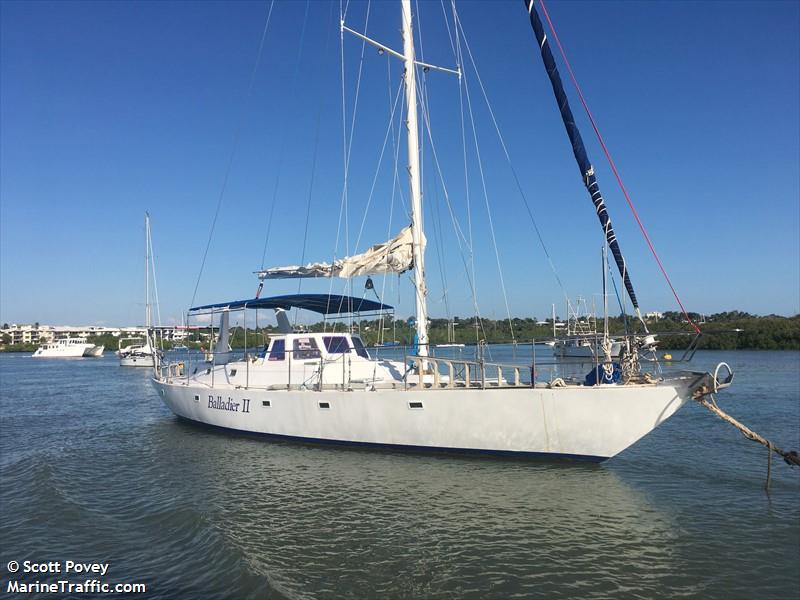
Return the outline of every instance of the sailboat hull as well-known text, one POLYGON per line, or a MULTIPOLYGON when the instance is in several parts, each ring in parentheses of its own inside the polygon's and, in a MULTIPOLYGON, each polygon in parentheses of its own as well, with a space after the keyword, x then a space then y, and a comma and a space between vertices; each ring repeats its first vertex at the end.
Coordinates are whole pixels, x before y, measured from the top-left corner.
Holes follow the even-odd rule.
POLYGON ((236 431, 302 441, 421 450, 559 457, 601 461, 614 456, 660 425, 680 408, 690 395, 685 382, 619 386, 571 387, 553 388, 345 391, 211 389, 155 379, 154 383, 165 404, 178 416, 193 422, 236 431))

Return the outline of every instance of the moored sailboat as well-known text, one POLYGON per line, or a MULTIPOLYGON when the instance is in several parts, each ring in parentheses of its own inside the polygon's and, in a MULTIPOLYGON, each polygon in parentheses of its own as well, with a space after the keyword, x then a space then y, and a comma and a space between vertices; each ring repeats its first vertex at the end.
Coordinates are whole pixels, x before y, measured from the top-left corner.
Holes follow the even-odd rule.
POLYGON ((402 0, 403 52, 398 52, 344 26, 340 27, 404 62, 411 224, 390 240, 363 253, 328 262, 263 269, 257 273, 262 282, 275 279, 350 277, 414 271, 416 351, 400 360, 372 359, 360 337, 351 331, 340 333, 295 331, 284 311, 301 308, 329 318, 390 312, 391 307, 380 302, 331 294, 299 294, 216 303, 190 309, 196 315, 219 320, 219 336, 211 360, 195 365, 158 363, 154 382, 165 404, 179 417, 217 427, 294 440, 413 449, 517 455, 539 455, 601 460, 614 456, 657 427, 694 396, 730 385, 732 374, 721 382, 716 374, 684 372, 666 378, 642 372, 638 353, 650 343, 630 277, 595 177, 573 119, 547 41, 532 2, 525 4, 584 180, 601 223, 605 237, 644 332, 629 336, 620 347, 619 363, 612 362, 612 345, 606 333, 595 374, 598 385, 560 379, 538 382, 532 369, 519 365, 431 356, 429 348, 424 260, 426 242, 422 224, 422 203, 417 112, 416 69, 439 68, 416 60, 410 0, 402 0), (274 309, 279 329, 265 348, 244 348, 244 359, 236 359, 228 349, 230 315, 243 312, 246 332, 247 310, 274 309))

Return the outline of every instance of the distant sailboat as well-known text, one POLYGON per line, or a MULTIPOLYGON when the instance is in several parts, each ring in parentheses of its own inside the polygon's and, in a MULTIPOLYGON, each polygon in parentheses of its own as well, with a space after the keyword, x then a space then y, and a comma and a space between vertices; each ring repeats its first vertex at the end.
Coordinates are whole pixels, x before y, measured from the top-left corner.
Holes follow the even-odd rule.
POLYGON ((441 348, 456 347, 461 348, 465 347, 465 344, 456 342, 455 339, 455 328, 456 324, 453 320, 449 320, 447 324, 447 342, 442 344, 437 344, 437 347, 441 348))
MULTIPOLYGON (((567 308, 568 314, 565 336, 554 339, 554 355, 561 358, 596 360, 602 360, 604 353, 602 346, 605 336, 597 331, 596 317, 593 313, 589 313, 584 298, 578 298, 574 308, 569 304, 567 308)), ((609 353, 612 359, 619 358, 623 348, 623 343, 617 340, 609 339, 609 353)))
POLYGON ((153 368, 155 364, 155 355, 157 351, 154 346, 152 334, 152 318, 150 285, 152 257, 152 246, 149 213, 145 212, 145 321, 146 331, 144 336, 120 338, 118 353, 120 366, 125 367, 148 367, 153 368))

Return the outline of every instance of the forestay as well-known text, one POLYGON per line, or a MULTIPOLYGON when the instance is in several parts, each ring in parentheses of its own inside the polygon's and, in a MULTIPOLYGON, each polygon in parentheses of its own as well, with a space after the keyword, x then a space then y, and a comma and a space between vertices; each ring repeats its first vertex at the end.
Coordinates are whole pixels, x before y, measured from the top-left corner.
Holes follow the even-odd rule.
MULTIPOLYGON (((322 262, 310 263, 303 266, 294 266, 276 267, 257 272, 259 279, 279 279, 333 277, 349 278, 369 275, 393 273, 402 273, 412 268, 414 264, 412 228, 408 226, 401 230, 395 238, 373 246, 363 253, 336 260, 332 263, 322 262)), ((420 231, 422 247, 425 245, 425 240, 420 231)))

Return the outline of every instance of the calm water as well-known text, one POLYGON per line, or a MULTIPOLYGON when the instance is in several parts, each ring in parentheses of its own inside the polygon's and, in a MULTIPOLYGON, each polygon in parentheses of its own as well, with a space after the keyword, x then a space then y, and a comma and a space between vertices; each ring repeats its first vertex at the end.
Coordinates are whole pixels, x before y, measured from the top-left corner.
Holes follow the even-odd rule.
MULTIPOLYGON (((697 405, 689 405, 657 431, 611 461, 597 465, 411 455, 278 443, 217 433, 177 421, 155 394, 146 369, 120 369, 114 357, 69 361, 0 354, 0 465, 0 581, 6 594, 7 561, 85 560, 111 563, 106 582, 146 582, 148 598, 675 598, 797 598, 800 582, 800 471, 774 460, 771 495, 763 492, 767 452, 697 405)), ((734 386, 719 399, 721 406, 782 447, 800 450, 800 352, 708 352, 697 354, 693 368, 707 368, 726 358, 738 373, 734 386)))

